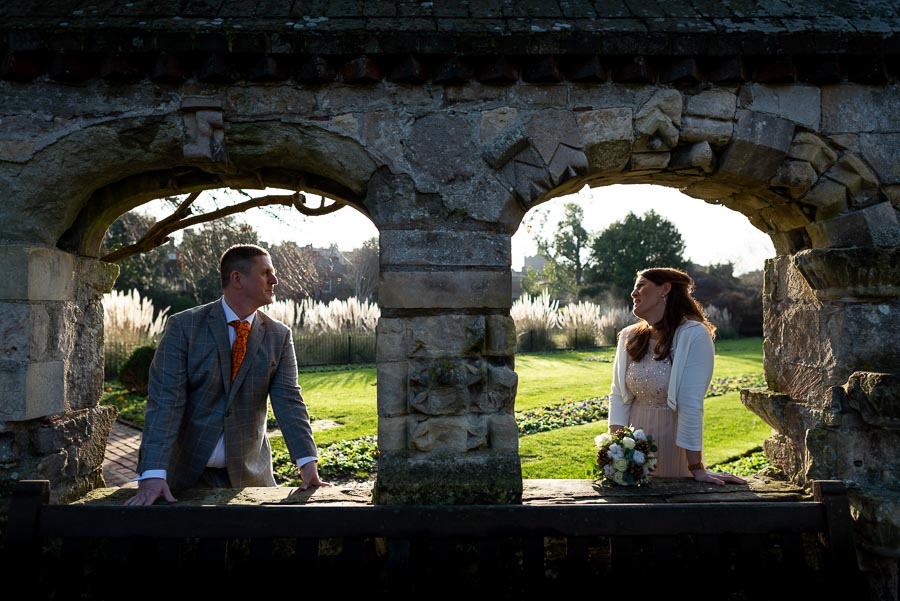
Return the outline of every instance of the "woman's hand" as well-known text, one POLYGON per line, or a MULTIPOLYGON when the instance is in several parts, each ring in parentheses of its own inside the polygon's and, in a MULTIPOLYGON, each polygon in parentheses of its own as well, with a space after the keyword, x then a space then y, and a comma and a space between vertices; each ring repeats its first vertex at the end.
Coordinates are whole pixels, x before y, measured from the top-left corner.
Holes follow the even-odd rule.
POLYGON ((700 469, 692 470, 691 472, 695 481, 712 483, 718 485, 723 485, 727 483, 738 484, 746 484, 745 480, 739 477, 729 473, 712 472, 704 468, 698 468, 700 469))
POLYGON ((609 425, 608 429, 610 434, 618 434, 624 431, 624 426, 620 425, 609 425))

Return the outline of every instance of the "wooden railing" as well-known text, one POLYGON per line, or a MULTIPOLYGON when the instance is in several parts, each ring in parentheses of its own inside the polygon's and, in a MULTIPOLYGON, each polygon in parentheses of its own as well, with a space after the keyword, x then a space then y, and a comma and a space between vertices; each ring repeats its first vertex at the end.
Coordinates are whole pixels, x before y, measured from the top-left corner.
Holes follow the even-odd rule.
POLYGON ((14 580, 30 583, 28 598, 123 599, 162 587, 177 598, 251 598, 276 594, 300 595, 309 590, 337 596, 352 592, 395 598, 405 595, 459 598, 486 595, 503 598, 584 591, 586 598, 646 599, 655 594, 678 598, 735 600, 836 598, 840 593, 866 598, 857 564, 847 494, 841 482, 815 482, 812 501, 461 506, 380 506, 250 505, 125 507, 120 505, 50 505, 47 481, 20 481, 11 501, 3 565, 14 580))

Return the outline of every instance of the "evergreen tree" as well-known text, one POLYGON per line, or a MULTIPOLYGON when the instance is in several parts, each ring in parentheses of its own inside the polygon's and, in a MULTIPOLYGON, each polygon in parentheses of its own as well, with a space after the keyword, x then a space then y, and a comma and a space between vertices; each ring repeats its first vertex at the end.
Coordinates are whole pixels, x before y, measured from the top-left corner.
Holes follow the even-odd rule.
POLYGON ((687 263, 683 255, 685 247, 682 236, 674 224, 651 210, 640 217, 631 212, 621 221, 615 222, 594 238, 591 245, 590 266, 587 271, 586 282, 595 294, 603 290, 609 290, 626 299, 633 287, 636 271, 650 267, 670 267, 684 269, 687 263))

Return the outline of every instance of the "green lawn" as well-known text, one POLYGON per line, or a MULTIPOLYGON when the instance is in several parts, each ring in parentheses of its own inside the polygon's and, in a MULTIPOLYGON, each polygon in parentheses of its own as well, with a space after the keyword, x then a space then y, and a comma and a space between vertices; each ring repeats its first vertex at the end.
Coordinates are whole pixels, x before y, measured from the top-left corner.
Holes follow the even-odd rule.
MULTIPOLYGON (((590 352, 560 352, 525 354, 516 356, 516 368, 519 378, 516 410, 521 411, 608 395, 611 380, 613 348, 590 352)), ((339 441, 377 434, 376 387, 376 370, 371 367, 350 370, 300 372, 299 379, 308 408, 315 419, 339 422, 337 427, 316 431, 316 443, 321 447, 339 441)), ((605 420, 524 436, 519 439, 524 478, 592 478, 595 454, 594 437, 607 429, 605 420)), ((704 461, 711 465, 739 456, 761 445, 763 440, 771 434, 769 427, 741 405, 738 391, 719 395, 705 400, 704 439, 704 461)), ((762 339, 725 340, 717 343, 714 379, 762 375, 762 339)), ((116 402, 122 391, 116 388, 106 394, 106 402, 116 402)), ((273 441, 275 448, 283 447, 277 439, 273 441)), ((131 408, 129 416, 137 413, 131 408)))

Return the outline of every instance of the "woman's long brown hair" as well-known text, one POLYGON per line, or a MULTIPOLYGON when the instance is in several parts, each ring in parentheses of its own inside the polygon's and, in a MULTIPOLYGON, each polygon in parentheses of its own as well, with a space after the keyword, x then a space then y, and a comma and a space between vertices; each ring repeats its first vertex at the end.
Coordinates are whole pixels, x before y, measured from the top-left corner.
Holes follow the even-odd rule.
POLYGON ((709 322, 699 302, 692 297, 694 286, 693 279, 684 271, 672 268, 650 268, 638 272, 637 276, 642 277, 659 286, 667 282, 671 284, 671 290, 666 296, 664 316, 657 324, 650 324, 645 320, 641 320, 626 343, 626 349, 633 361, 638 361, 645 355, 650 339, 650 326, 653 325, 656 330, 660 332, 660 337, 653 349, 654 358, 658 360, 666 359, 671 353, 671 346, 675 330, 685 318, 693 318, 705 325, 714 340, 716 327, 709 322))

